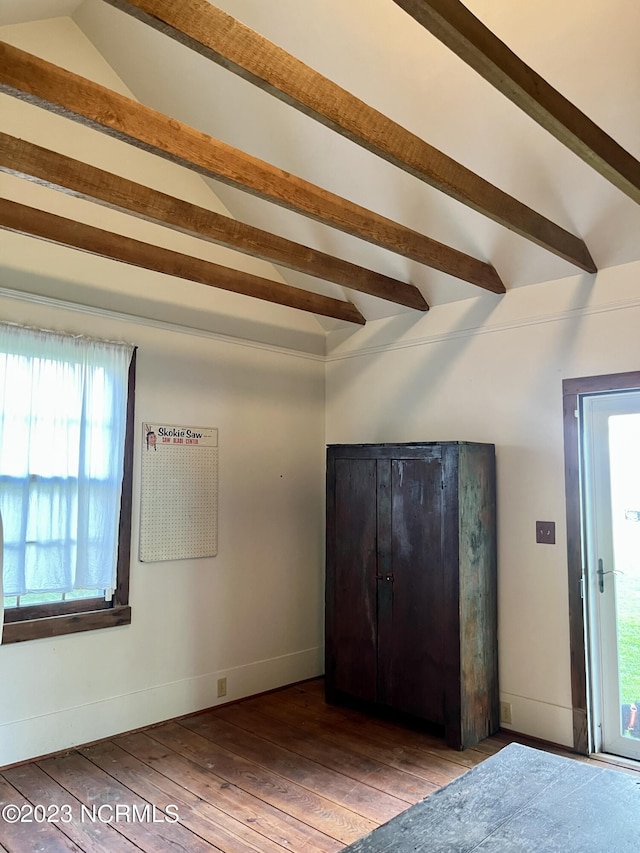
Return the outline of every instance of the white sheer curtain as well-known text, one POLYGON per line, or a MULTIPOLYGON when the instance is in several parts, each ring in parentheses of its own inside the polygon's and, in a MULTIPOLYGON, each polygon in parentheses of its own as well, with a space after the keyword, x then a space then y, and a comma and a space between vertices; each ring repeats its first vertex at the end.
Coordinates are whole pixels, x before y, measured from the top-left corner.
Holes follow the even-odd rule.
POLYGON ((80 589, 114 589, 115 580, 129 365, 133 347, 0 323, 0 510, 4 526, 4 596, 49 592, 69 592, 80 589))

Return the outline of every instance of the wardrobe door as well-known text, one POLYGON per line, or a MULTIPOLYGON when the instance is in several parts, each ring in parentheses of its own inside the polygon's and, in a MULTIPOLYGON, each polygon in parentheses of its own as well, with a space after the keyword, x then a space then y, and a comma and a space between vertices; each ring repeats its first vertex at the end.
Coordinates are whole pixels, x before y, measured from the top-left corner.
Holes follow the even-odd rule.
POLYGON ((386 637, 386 703, 394 708, 440 724, 444 723, 444 693, 442 663, 442 644, 444 621, 442 530, 443 491, 441 460, 432 456, 421 458, 394 459, 391 464, 391 519, 392 607, 390 621, 380 633, 386 637))
POLYGON ((376 550, 376 515, 377 465, 375 459, 338 458, 330 458, 328 469, 326 617, 326 654, 327 694, 330 698, 335 690, 364 700, 375 701, 377 697, 376 550))

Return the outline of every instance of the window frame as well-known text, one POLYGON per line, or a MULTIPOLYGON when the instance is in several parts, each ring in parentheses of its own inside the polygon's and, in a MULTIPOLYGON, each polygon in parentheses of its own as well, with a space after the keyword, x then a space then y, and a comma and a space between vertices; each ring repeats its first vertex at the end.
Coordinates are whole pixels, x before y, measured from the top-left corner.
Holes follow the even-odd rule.
POLYGON ((111 602, 100 598, 80 599, 5 609, 2 645, 6 645, 36 639, 46 638, 122 625, 131 624, 131 608, 129 604, 129 582, 131 555, 131 537, 135 396, 137 347, 133 349, 129 367, 125 439, 123 461, 123 475, 119 523, 116 585, 111 602))

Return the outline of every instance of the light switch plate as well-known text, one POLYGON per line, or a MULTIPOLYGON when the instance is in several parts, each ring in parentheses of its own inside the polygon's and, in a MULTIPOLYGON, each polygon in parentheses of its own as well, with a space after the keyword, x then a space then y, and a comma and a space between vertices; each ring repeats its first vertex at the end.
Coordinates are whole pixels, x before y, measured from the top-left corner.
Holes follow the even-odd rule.
POLYGON ((544 544, 555 544, 555 522, 551 521, 536 521, 536 542, 544 544))

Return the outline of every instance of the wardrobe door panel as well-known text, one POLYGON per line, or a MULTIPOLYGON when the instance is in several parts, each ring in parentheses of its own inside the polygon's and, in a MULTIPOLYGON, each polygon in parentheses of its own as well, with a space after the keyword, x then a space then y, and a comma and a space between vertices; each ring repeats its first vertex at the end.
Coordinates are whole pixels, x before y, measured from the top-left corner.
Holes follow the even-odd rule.
POLYGON ((336 458, 332 464, 336 466, 329 476, 335 476, 332 505, 328 506, 329 516, 327 598, 327 684, 329 691, 336 690, 361 699, 376 701, 377 694, 376 566, 377 562, 376 507, 377 476, 375 459, 336 458))
POLYGON ((392 460, 388 458, 382 458, 378 460, 377 473, 377 605, 378 639, 377 659, 378 663, 378 702, 390 704, 389 698, 392 691, 393 672, 391 651, 393 647, 393 561, 392 528, 392 460))
POLYGON ((393 459, 391 471, 391 557, 393 570, 392 593, 392 629, 387 635, 391 637, 388 653, 390 674, 385 702, 395 708, 440 724, 444 723, 444 691, 442 673, 442 642, 444 621, 443 596, 442 510, 443 497, 441 464, 438 458, 393 459))

